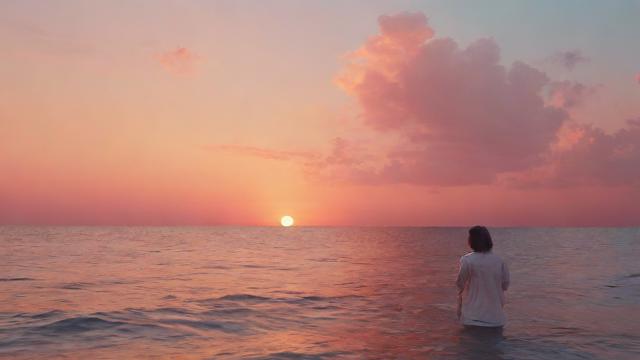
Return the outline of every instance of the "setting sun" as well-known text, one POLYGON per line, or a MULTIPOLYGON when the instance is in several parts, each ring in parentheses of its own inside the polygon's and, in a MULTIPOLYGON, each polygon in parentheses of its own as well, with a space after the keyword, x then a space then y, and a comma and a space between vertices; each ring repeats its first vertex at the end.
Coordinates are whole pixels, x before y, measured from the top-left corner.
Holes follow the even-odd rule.
POLYGON ((294 220, 293 217, 286 215, 282 217, 280 221, 281 225, 285 227, 289 227, 293 225, 294 224, 294 220))

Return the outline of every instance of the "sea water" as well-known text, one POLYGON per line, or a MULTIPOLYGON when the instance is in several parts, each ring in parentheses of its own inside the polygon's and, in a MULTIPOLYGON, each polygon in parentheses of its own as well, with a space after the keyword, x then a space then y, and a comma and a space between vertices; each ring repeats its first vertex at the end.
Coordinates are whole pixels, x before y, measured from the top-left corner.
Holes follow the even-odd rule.
POLYGON ((0 358, 37 359, 480 359, 640 359, 640 228, 492 228, 495 250, 510 266, 512 286, 507 293, 508 324, 503 331, 478 331, 461 327, 455 319, 456 291, 454 284, 460 256, 468 252, 466 228, 172 227, 0 227, 0 358))

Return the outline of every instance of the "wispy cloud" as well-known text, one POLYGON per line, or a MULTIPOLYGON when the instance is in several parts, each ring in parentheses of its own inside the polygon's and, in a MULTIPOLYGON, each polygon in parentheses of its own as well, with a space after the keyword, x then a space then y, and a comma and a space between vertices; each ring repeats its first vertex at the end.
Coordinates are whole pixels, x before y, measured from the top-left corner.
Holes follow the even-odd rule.
POLYGON ((589 62, 590 60, 588 57, 584 56, 580 50, 575 49, 573 50, 559 51, 553 55, 550 59, 553 63, 557 64, 568 70, 572 70, 579 64, 589 62))
POLYGON ((320 158, 320 154, 307 151, 283 150, 241 145, 208 145, 203 147, 210 151, 217 151, 237 154, 271 160, 311 160, 320 158))
POLYGON ((157 59, 164 69, 168 72, 175 75, 187 75, 192 74, 195 70, 196 64, 201 58, 195 54, 190 50, 184 47, 180 47, 175 49, 161 53, 157 57, 157 59))
POLYGON ((589 99, 589 97, 595 94, 598 90, 599 86, 589 86, 581 83, 569 81, 558 81, 549 83, 549 102, 555 107, 567 109, 573 108, 579 106, 589 99))

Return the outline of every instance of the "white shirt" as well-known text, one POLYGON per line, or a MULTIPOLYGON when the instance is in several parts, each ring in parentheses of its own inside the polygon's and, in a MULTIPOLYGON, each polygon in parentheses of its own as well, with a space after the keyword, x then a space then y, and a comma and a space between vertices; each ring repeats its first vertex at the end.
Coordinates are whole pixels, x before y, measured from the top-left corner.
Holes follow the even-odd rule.
POLYGON ((490 252, 474 252, 464 255, 460 260, 460 269, 457 279, 456 284, 461 295, 466 291, 462 305, 461 321, 464 325, 487 326, 503 326, 506 322, 506 317, 503 308, 505 300, 503 292, 508 289, 510 278, 508 269, 502 258, 490 252))

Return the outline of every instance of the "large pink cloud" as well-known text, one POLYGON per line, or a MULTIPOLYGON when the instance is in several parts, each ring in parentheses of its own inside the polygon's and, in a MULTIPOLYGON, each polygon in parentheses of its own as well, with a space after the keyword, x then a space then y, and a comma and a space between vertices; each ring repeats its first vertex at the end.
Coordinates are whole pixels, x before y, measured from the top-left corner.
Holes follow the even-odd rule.
POLYGON ((381 17, 379 22, 381 33, 369 39, 364 46, 352 55, 339 82, 346 91, 353 95, 360 105, 364 121, 367 126, 380 132, 397 132, 405 138, 388 157, 388 163, 377 174, 383 182, 406 182, 436 185, 461 185, 493 182, 497 173, 521 170, 540 164, 546 151, 554 141, 556 133, 569 116, 562 108, 546 104, 542 89, 551 82, 545 74, 519 61, 508 67, 501 65, 499 48, 492 39, 480 39, 461 49, 454 40, 447 38, 435 38, 425 16, 412 13, 403 13, 398 15, 381 17))
MULTIPOLYGON (((306 172, 318 178, 370 184, 413 184, 431 186, 503 185, 520 187, 597 186, 636 186, 640 177, 640 120, 630 120, 625 128, 611 133, 573 118, 572 110, 586 103, 599 88, 572 81, 555 81, 538 69, 519 61, 507 66, 500 62, 500 48, 493 39, 479 39, 462 48, 451 38, 437 38, 423 13, 402 13, 395 15, 386 15, 379 18, 380 32, 346 57, 345 67, 337 78, 337 83, 354 98, 359 108, 362 125, 360 132, 379 140, 364 147, 356 140, 363 134, 353 134, 333 140, 328 151, 307 158, 294 160, 301 163, 306 172)), ((565 56, 565 66, 570 67, 587 60, 578 51, 565 56)))
MULTIPOLYGON (((590 86, 571 81, 553 81, 544 73, 518 60, 508 67, 500 62, 500 49, 492 39, 480 39, 463 48, 450 38, 436 38, 425 16, 420 13, 402 13, 394 16, 383 16, 379 18, 380 33, 368 39, 362 47, 351 54, 338 82, 359 104, 365 128, 378 133, 379 137, 399 136, 400 140, 386 154, 378 167, 365 163, 350 164, 349 171, 332 171, 346 175, 348 180, 365 179, 371 183, 407 183, 444 186, 482 184, 494 184, 505 179, 517 180, 516 185, 535 184, 539 186, 594 185, 637 185, 640 174, 640 128, 637 120, 630 120, 627 127, 611 133, 571 118, 570 110, 588 101, 600 86, 590 86)), ((587 60, 578 50, 561 53, 562 64, 570 69, 587 60)), ((343 166, 337 162, 333 167, 343 166)))

